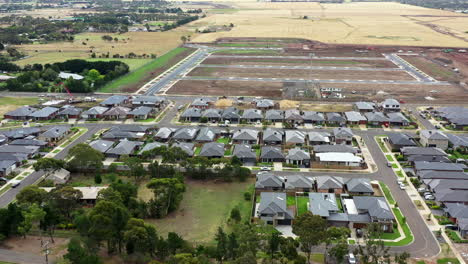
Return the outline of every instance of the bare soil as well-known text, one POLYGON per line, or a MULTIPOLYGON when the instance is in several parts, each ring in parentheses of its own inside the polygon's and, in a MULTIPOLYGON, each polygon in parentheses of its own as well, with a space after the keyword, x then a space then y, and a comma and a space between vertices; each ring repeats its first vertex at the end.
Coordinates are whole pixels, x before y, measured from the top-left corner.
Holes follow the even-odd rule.
MULTIPOLYGON (((26 236, 26 238, 20 237, 13 237, 8 239, 2 243, 2 247, 13 251, 20 252, 42 256, 44 253, 41 247, 41 238, 37 236, 26 236)), ((68 238, 62 238, 54 237, 54 243, 49 243, 49 248, 50 252, 49 259, 53 261, 61 257, 68 252, 66 248, 69 240, 68 238)), ((49 241, 49 237, 43 237, 43 241, 49 241)))
POLYGON ((179 81, 167 91, 167 94, 192 95, 221 96, 221 95, 230 96, 259 96, 279 98, 282 94, 281 90, 283 86, 281 82, 258 82, 236 81, 214 81, 183 80, 179 81))
POLYGON ((264 78, 293 78, 316 79, 363 80, 416 80, 404 71, 357 71, 321 70, 312 70, 290 69, 267 69, 231 68, 220 68, 198 67, 187 74, 190 76, 217 77, 241 77, 264 78))
POLYGON ((430 76, 440 81, 456 81, 460 79, 457 73, 454 72, 450 66, 445 67, 443 66, 448 64, 438 64, 432 60, 426 57, 418 56, 409 56, 401 55, 401 57, 411 64, 430 76))

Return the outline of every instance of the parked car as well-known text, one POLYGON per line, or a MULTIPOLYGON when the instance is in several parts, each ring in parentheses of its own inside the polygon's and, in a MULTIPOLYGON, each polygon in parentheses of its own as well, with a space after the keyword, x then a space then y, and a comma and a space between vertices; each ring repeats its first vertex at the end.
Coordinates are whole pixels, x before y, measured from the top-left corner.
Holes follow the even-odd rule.
POLYGON ((349 253, 348 258, 348 262, 351 264, 356 264, 357 262, 356 258, 353 253, 349 253))
POLYGON ((11 180, 10 183, 12 188, 15 188, 20 185, 21 181, 17 180, 11 180))
POLYGON ((261 167, 260 170, 263 171, 271 171, 271 168, 267 167, 261 167))
POLYGON ((433 194, 430 192, 426 192, 428 191, 424 192, 423 196, 424 194, 424 196, 431 195, 433 194))
POLYGON ((427 189, 424 187, 420 187, 416 190, 420 193, 427 192, 427 189))
POLYGON ((424 197, 426 200, 435 200, 435 197, 432 195, 428 195, 424 197))
POLYGON ((357 238, 361 238, 363 236, 363 232, 362 229, 358 228, 356 230, 356 236, 357 238))
POLYGON ((392 163, 391 162, 387 162, 387 167, 392 167, 392 163))
POLYGON ((452 224, 447 224, 449 225, 445 225, 445 227, 446 229, 455 230, 455 231, 459 229, 458 228, 457 226, 452 224))
POLYGON ((405 190, 406 189, 406 185, 404 183, 400 183, 402 184, 399 184, 399 188, 402 190, 405 190))

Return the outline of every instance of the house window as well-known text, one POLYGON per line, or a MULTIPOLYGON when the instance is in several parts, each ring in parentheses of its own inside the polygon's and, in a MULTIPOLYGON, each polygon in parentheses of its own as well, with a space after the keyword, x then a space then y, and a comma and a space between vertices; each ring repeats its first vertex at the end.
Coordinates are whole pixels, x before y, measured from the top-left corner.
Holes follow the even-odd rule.
POLYGON ((279 212, 278 215, 278 217, 283 217, 283 213, 279 212))

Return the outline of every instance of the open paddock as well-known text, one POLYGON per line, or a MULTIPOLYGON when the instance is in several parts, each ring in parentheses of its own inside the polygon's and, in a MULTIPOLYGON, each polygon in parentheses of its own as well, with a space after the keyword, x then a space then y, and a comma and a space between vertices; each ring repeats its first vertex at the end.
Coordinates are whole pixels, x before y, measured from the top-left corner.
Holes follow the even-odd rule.
POLYGON ((455 72, 451 71, 451 67, 444 67, 436 63, 425 57, 419 56, 400 55, 400 57, 430 76, 440 81, 456 81, 460 79, 455 72))
POLYGON ((404 71, 374 71, 370 72, 362 70, 315 70, 293 69, 278 69, 258 68, 254 69, 248 68, 226 68, 204 67, 197 67, 187 74, 189 76, 212 77, 240 77, 263 78, 293 78, 316 79, 328 79, 351 80, 393 80, 404 81, 402 80, 414 81, 415 79, 404 71))
POLYGON ((208 96, 259 96, 275 98, 281 98, 283 85, 282 82, 258 82, 236 81, 215 81, 193 80, 180 80, 167 91, 167 94, 188 95, 200 95, 202 94, 208 96))

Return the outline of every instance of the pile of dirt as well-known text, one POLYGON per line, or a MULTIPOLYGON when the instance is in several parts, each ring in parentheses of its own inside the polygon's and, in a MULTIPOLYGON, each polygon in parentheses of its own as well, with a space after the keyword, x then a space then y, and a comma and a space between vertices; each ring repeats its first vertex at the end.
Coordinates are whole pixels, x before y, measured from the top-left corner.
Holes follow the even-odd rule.
POLYGON ((215 102, 215 106, 219 108, 225 108, 229 107, 233 105, 233 101, 229 99, 219 99, 219 100, 215 102))
POLYGON ((296 108, 299 103, 298 101, 286 100, 281 100, 279 103, 281 109, 287 109, 296 108))

